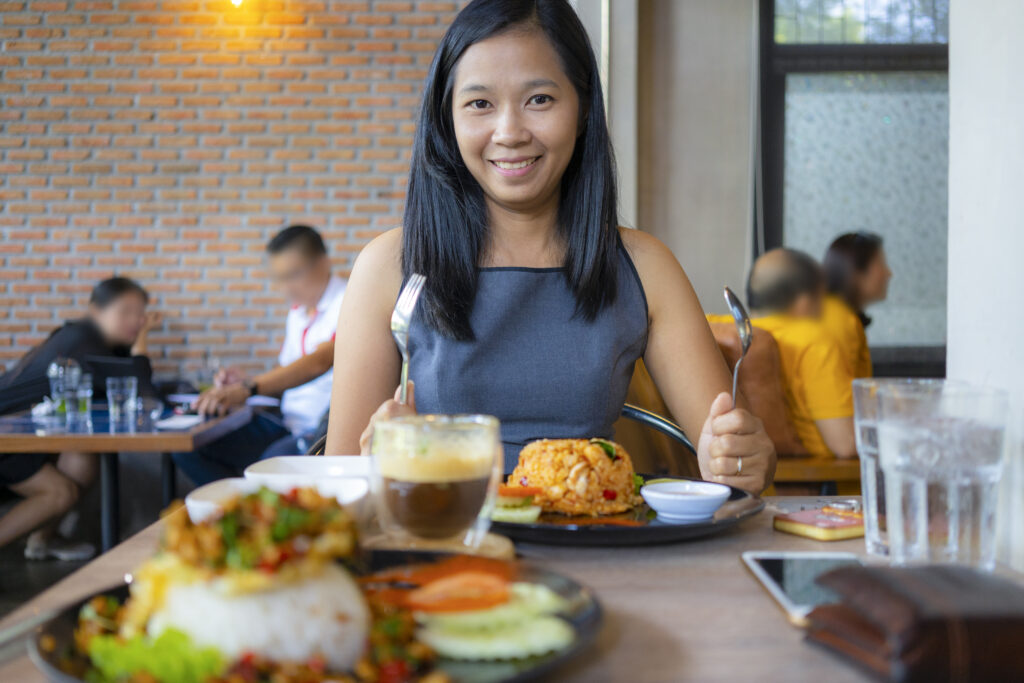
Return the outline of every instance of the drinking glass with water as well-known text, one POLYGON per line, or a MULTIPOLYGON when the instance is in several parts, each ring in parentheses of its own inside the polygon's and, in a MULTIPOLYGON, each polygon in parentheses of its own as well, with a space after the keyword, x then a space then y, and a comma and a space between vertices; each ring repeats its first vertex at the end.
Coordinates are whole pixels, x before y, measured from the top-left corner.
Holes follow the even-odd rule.
POLYGON ((948 563, 967 564, 991 571, 995 564, 995 518, 997 506, 997 485, 1001 475, 1008 405, 1006 392, 952 383, 940 383, 920 386, 892 384, 879 388, 877 432, 880 462, 884 473, 887 530, 892 564, 926 563, 948 563))
POLYGON ((886 511, 885 476, 878 458, 877 423, 878 419, 879 389, 886 386, 925 387, 942 388, 944 380, 931 379, 896 378, 862 378, 853 381, 853 389, 856 444, 861 467, 861 480, 866 549, 869 554, 883 557, 889 555, 889 548, 886 511))
POLYGON ((136 377, 111 377, 106 379, 106 389, 110 420, 115 422, 134 415, 137 409, 137 399, 138 381, 136 377))

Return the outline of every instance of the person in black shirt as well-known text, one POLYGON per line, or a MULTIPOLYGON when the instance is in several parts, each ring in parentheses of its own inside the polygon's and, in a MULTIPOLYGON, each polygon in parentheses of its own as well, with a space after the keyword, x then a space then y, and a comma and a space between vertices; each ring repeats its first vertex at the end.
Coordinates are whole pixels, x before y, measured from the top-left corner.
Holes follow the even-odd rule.
MULTIPOLYGON (((150 360, 145 356, 148 330, 160 322, 159 314, 146 311, 149 295, 139 284, 127 278, 115 277, 100 282, 91 293, 87 317, 66 323, 56 330, 42 343, 30 351, 11 369, 0 377, 0 413, 26 409, 49 393, 47 367, 57 359, 72 359, 79 363, 86 373, 92 370, 90 363, 118 357, 126 359, 127 370, 139 378, 141 394, 152 386, 150 360)), ((23 498, 0 518, 0 547, 30 532, 25 553, 30 560, 54 557, 61 559, 78 559, 92 555, 91 545, 70 543, 54 535, 55 524, 75 503, 80 493, 95 480, 97 460, 94 454, 68 452, 54 455, 26 454, 0 454, 0 484, 23 498)), ((102 377, 94 376, 96 391, 100 394, 104 385, 102 377)))

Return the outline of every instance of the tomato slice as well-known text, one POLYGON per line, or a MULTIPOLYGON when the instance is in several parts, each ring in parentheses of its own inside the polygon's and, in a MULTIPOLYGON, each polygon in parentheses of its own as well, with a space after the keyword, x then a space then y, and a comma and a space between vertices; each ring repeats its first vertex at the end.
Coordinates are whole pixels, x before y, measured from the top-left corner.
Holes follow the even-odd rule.
POLYGON ((481 572, 494 575, 505 581, 513 581, 518 571, 513 563, 489 558, 466 555, 456 555, 434 563, 410 565, 387 569, 361 578, 360 581, 365 585, 396 582, 422 586, 440 579, 466 572, 481 572))
POLYGON ((517 498, 522 498, 539 495, 544 491, 539 487, 535 487, 512 485, 499 485, 498 495, 502 497, 517 498))
POLYGON ((410 592, 406 599, 406 604, 410 609, 425 612, 454 612, 480 610, 506 603, 509 599, 508 582, 492 573, 473 571, 466 571, 443 578, 438 579, 410 592))

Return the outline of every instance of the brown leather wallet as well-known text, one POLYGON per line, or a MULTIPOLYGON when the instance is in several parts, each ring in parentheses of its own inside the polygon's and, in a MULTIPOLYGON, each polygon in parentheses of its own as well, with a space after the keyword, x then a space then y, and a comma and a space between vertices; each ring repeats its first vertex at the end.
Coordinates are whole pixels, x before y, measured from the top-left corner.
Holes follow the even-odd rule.
POLYGON ((819 577, 817 582, 839 594, 841 603, 819 606, 809 614, 808 639, 850 659, 882 679, 904 682, 1024 681, 1024 586, 965 567, 932 566, 919 568, 843 567, 819 577))

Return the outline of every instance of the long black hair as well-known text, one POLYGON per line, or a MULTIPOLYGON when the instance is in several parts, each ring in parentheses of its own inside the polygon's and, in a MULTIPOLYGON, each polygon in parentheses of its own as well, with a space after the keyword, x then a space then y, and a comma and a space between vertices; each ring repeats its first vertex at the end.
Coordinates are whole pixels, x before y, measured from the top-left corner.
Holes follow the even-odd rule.
POLYGON ((603 307, 613 302, 617 291, 616 250, 618 245, 615 167, 606 121, 598 67, 587 34, 576 14, 566 0, 474 0, 461 11, 443 37, 430 66, 415 136, 403 227, 402 274, 421 273, 428 279, 420 303, 428 323, 450 338, 473 339, 469 318, 475 296, 480 256, 488 241, 488 217, 482 189, 465 166, 457 145, 451 110, 455 70, 458 60, 471 45, 511 29, 534 26, 543 32, 558 54, 562 66, 577 92, 580 104, 580 129, 575 149, 561 182, 557 229, 566 247, 564 264, 566 276, 576 300, 578 314, 592 320, 603 307))
POLYGON ((827 291, 842 298, 858 315, 865 327, 870 324, 871 318, 864 313, 863 304, 856 289, 855 275, 865 272, 883 248, 883 239, 877 234, 865 232, 845 233, 836 238, 827 249, 823 263, 827 291))

